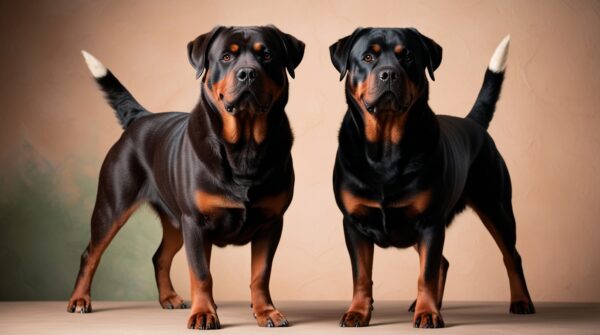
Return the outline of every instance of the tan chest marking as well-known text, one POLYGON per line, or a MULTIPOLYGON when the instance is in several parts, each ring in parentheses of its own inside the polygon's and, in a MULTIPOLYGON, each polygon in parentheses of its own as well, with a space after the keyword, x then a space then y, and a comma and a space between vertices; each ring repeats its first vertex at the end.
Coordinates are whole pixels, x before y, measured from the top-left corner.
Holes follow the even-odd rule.
MULTIPOLYGON (((403 200, 387 205, 386 208, 403 208, 409 217, 414 217, 424 212, 429 206, 431 199, 431 190, 426 190, 403 200)), ((341 200, 347 212, 353 215, 360 215, 368 208, 383 208, 380 202, 357 196, 346 190, 341 190, 341 200)))
POLYGON ((394 144, 398 144, 403 136, 404 128, 407 118, 407 113, 403 113, 399 115, 390 113, 386 113, 381 115, 375 115, 363 110, 365 122, 365 134, 368 141, 373 143, 376 142, 390 142, 394 144))
MULTIPOLYGON (((213 214, 217 211, 223 209, 244 209, 245 207, 243 203, 235 201, 222 195, 209 193, 202 191, 196 191, 196 206, 199 211, 204 214, 213 214)), ((283 192, 276 195, 263 197, 251 205, 251 207, 263 210, 271 215, 278 216, 283 215, 284 212, 290 200, 290 194, 287 192, 283 192)))
POLYGON ((283 192, 276 195, 264 197, 259 200, 251 207, 261 209, 270 214, 276 216, 282 216, 289 203, 291 195, 287 192, 283 192))
POLYGON ((413 217, 418 215, 424 212, 428 208, 431 201, 432 195, 431 190, 426 190, 414 195, 407 199, 399 201, 395 203, 390 204, 389 207, 396 208, 405 208, 409 217, 413 217))
POLYGON ((366 208, 370 207, 375 208, 379 208, 382 206, 379 202, 371 200, 357 196, 346 190, 341 190, 341 199, 344 206, 347 212, 353 215, 362 214, 366 208))
POLYGON ((217 194, 213 194, 202 191, 197 191, 195 195, 195 201, 197 208, 201 213, 206 214, 212 214, 216 211, 222 209, 234 208, 238 208, 242 209, 245 208, 243 203, 235 201, 222 195, 217 194))

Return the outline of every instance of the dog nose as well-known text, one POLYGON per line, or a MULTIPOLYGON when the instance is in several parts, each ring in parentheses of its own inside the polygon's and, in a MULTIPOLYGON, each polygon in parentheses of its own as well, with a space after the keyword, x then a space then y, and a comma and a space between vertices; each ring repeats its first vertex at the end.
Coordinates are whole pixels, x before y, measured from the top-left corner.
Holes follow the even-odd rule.
POLYGON ((237 78, 239 82, 251 84, 256 78, 256 73, 255 69, 251 68, 242 68, 237 71, 237 78))
POLYGON ((397 72, 391 69, 385 69, 379 72, 379 79, 384 82, 393 82, 397 80, 398 76, 397 72))

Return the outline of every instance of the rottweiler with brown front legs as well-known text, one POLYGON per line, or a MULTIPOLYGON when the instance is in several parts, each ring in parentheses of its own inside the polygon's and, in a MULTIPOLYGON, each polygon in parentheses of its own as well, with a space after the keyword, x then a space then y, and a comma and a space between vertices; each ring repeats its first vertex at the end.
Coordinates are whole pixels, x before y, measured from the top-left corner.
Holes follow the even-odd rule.
POLYGON ((83 52, 89 67, 125 130, 121 137, 110 150, 101 168, 96 202, 91 221, 91 239, 81 258, 81 264, 74 290, 68 304, 68 312, 91 313, 90 289, 93 276, 102 254, 118 231, 141 203, 147 203, 156 211, 162 222, 163 239, 153 258, 160 302, 163 308, 186 308, 182 298, 174 291, 169 273, 173 257, 184 244, 189 264, 192 296, 191 315, 187 324, 190 329, 218 329, 220 324, 212 292, 212 277, 209 269, 212 244, 219 246, 251 244, 251 292, 252 310, 259 326, 277 327, 289 325, 287 319, 274 306, 268 289, 273 258, 282 232, 283 216, 292 199, 294 179, 291 151, 293 136, 284 108, 288 100, 289 85, 286 70, 292 77, 304 54, 304 43, 272 26, 256 27, 219 27, 188 43, 188 56, 198 78, 202 76, 200 100, 191 113, 151 113, 139 104, 125 88, 95 57, 83 52))
POLYGON ((510 313, 530 314, 535 312, 526 284, 519 254, 516 249, 515 221, 511 201, 511 184, 507 168, 491 137, 486 130, 492 118, 503 80, 509 39, 505 38, 498 47, 485 74, 484 82, 474 106, 466 118, 434 114, 428 104, 429 87, 425 72, 434 80, 434 72, 442 61, 442 47, 413 28, 359 28, 330 47, 331 59, 342 80, 347 75, 345 89, 348 108, 341 126, 333 179, 335 198, 342 213, 345 238, 351 261, 354 287, 352 303, 339 324, 348 327, 368 326, 372 311, 372 270, 374 246, 404 248, 414 246, 419 253, 420 267, 417 298, 410 310, 414 311, 413 323, 416 328, 437 328, 445 326, 440 310, 449 262, 442 255, 446 228, 457 214, 469 206, 476 211, 500 248, 509 277, 511 297, 510 313))

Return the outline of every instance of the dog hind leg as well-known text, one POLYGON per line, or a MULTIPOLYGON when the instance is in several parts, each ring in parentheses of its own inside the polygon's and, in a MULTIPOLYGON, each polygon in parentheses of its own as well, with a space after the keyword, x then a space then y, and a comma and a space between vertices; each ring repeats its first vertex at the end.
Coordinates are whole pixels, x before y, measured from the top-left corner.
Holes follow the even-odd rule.
POLYGON ((509 279, 511 298, 510 312, 516 314, 531 314, 535 313, 535 309, 530 297, 527 287, 522 265, 521 258, 516 248, 516 226, 511 204, 510 202, 485 206, 473 207, 493 237, 501 251, 509 279))
POLYGON ((182 297, 177 294, 172 284, 170 276, 170 271, 173 258, 183 245, 183 241, 182 232, 174 225, 171 217, 157 206, 152 206, 159 216, 163 231, 163 235, 162 240, 152 259, 154 267, 156 281, 159 293, 159 302, 163 309, 184 309, 188 307, 184 302, 182 297))
POLYGON ((88 313, 92 311, 90 293, 93 277, 98 266, 102 255, 116 234, 140 204, 140 191, 145 181, 145 174, 135 159, 131 159, 132 152, 131 147, 118 142, 111 150, 103 164, 100 174, 97 197, 91 220, 91 238, 81 257, 80 267, 74 289, 68 303, 67 312, 73 312, 88 313))

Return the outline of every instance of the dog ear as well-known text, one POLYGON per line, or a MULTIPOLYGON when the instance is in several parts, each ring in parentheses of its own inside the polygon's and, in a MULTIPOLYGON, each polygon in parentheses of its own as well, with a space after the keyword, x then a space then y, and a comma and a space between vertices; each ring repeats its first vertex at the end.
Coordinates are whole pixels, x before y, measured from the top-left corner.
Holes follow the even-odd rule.
POLYGON ((359 35, 363 28, 359 27, 350 35, 340 39, 329 47, 331 61, 336 69, 340 74, 340 81, 343 80, 348 68, 349 55, 353 45, 356 39, 359 35))
POLYGON ((276 26, 272 25, 268 25, 267 27, 273 30, 273 31, 278 37, 281 41, 284 48, 285 55, 286 61, 286 66, 287 70, 292 78, 295 78, 295 74, 294 69, 299 65, 303 58, 305 47, 304 43, 293 36, 285 33, 279 30, 276 26))
POLYGON ((417 37, 420 41, 425 55, 428 59, 423 60, 426 65, 430 78, 435 82, 434 72, 439 66, 441 64, 442 56, 442 47, 435 42, 431 39, 421 34, 417 29, 413 28, 409 28, 417 37))
POLYGON ((191 64, 196 70, 196 79, 200 78, 205 69, 208 68, 207 55, 208 50, 210 45, 214 39, 223 28, 222 26, 215 26, 210 32, 203 34, 199 36, 194 40, 188 43, 187 47, 188 55, 189 60, 191 64))

